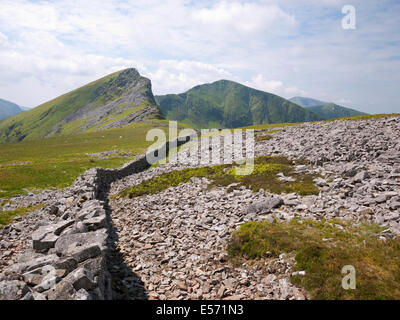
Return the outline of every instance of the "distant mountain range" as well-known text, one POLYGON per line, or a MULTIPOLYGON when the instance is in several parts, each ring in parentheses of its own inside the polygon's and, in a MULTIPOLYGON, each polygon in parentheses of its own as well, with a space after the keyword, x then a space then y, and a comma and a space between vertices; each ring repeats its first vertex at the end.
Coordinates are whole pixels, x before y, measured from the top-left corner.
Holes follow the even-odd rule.
POLYGON ((126 69, 107 76, 41 105, 31 110, 21 113, 0 121, 0 142, 13 142, 62 134, 70 134, 91 131, 95 131, 118 127, 122 127, 148 119, 157 118, 162 118, 153 96, 150 80, 141 76, 136 69, 126 69))
POLYGON ((313 121, 324 119, 320 115, 301 107, 294 103, 276 95, 251 88, 235 82, 226 80, 222 80, 209 84, 205 84, 197 86, 181 94, 172 94, 157 96, 155 97, 161 111, 167 119, 180 121, 196 128, 234 128, 258 124, 313 121))
POLYGON ((45 137, 95 131, 128 126, 135 123, 158 119, 175 120, 195 128, 235 128, 260 124, 305 122, 360 115, 364 113, 334 104, 299 96, 288 100, 276 95, 251 88, 230 80, 222 80, 207 84, 199 85, 183 93, 153 96, 150 80, 141 76, 136 69, 130 68, 109 75, 25 112, 17 105, 4 100, 0 100, 1 117, 6 118, 0 121, 0 142, 14 142, 45 137))
POLYGON ((367 114, 353 109, 341 106, 333 103, 325 102, 310 98, 300 97, 295 97, 289 100, 305 108, 310 111, 318 114, 326 119, 332 119, 344 117, 349 117, 365 115, 367 114))
POLYGON ((23 107, 9 101, 2 99, 0 99, 0 120, 9 117, 27 110, 29 110, 29 108, 23 107))

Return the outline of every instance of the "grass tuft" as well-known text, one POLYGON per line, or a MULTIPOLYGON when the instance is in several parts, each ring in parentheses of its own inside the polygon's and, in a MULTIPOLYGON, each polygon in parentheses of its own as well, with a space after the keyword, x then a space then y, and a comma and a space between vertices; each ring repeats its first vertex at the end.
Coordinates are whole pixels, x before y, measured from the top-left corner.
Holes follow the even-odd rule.
POLYGON ((259 135, 255 137, 255 141, 258 142, 263 141, 267 141, 273 139, 273 136, 269 135, 259 135))
POLYGON ((313 299, 400 299, 400 239, 396 239, 384 241, 378 239, 377 235, 384 229, 374 224, 354 224, 335 221, 319 221, 294 219, 289 222, 251 222, 244 224, 232 234, 228 247, 228 253, 231 261, 237 263, 242 259, 254 259, 266 257, 267 252, 275 257, 282 253, 294 254, 296 259, 295 270, 302 270, 306 272, 305 276, 296 275, 290 279, 293 283, 306 289, 313 299), (355 266, 356 273, 356 290, 343 290, 342 285, 342 280, 345 275, 341 274, 342 268, 347 265, 355 266))
POLYGON ((228 165, 220 165, 208 167, 195 168, 179 170, 175 170, 145 181, 138 185, 126 189, 120 192, 118 196, 131 198, 148 194, 155 194, 171 187, 177 186, 183 183, 187 183, 192 177, 206 177, 212 181, 210 187, 237 185, 230 187, 229 191, 239 188, 243 186, 257 192, 261 189, 267 190, 273 193, 290 193, 295 192, 301 195, 306 195, 319 194, 319 190, 315 185, 313 179, 317 176, 310 174, 300 174, 295 172, 294 162, 284 157, 261 156, 254 160, 254 171, 250 175, 244 176, 235 175, 236 164, 228 165), (287 176, 293 176, 296 180, 292 182, 288 182, 279 180, 277 174, 282 172, 287 176))
POLYGON ((36 210, 38 210, 44 207, 44 204, 40 204, 40 205, 24 207, 20 208, 10 211, 0 211, 0 229, 7 225, 11 223, 14 218, 18 216, 23 216, 27 214, 36 210))

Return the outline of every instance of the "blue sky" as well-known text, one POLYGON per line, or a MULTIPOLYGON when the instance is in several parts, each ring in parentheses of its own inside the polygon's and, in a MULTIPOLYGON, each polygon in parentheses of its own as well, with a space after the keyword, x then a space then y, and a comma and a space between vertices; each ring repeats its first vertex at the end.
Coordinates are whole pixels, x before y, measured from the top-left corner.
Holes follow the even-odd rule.
POLYGON ((154 94, 177 93, 182 92, 198 84, 224 79, 229 79, 288 98, 299 95, 337 103, 371 113, 400 112, 397 95, 400 79, 400 2, 383 0, 370 1, 312 0, 206 1, 168 0, 134 0, 130 1, 110 0, 106 1, 82 0, 54 1, 0 0, 0 97, 22 105, 32 107, 114 71, 128 67, 135 67, 152 81, 154 94), (341 23, 343 6, 350 4, 356 8, 356 30, 344 30, 341 23))

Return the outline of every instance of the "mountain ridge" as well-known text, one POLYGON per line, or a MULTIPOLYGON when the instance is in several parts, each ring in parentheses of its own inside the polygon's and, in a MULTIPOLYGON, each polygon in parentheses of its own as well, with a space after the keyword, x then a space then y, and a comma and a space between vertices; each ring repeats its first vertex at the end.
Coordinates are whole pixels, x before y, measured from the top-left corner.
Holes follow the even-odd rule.
POLYGON ((352 117, 357 116, 368 115, 368 114, 360 111, 329 102, 325 102, 318 100, 310 98, 302 97, 294 97, 289 100, 313 112, 318 114, 328 120, 337 118, 346 117, 352 117))
POLYGON ((108 75, 84 86, 62 95, 35 108, 0 121, 0 142, 15 142, 29 139, 42 138, 57 135, 101 130, 125 126, 148 119, 157 118, 162 118, 152 93, 150 80, 141 76, 136 69, 128 68, 108 75))
POLYGON ((257 124, 314 121, 324 119, 320 116, 301 107, 279 96, 249 87, 236 82, 224 79, 215 82, 195 86, 183 93, 179 94, 156 95, 155 98, 161 111, 167 119, 179 121, 193 126, 197 128, 225 127, 229 128, 242 127, 257 124))
POLYGON ((302 107, 308 108, 309 107, 319 106, 321 105, 328 104, 328 102, 326 102, 319 100, 311 98, 305 97, 297 96, 290 99, 288 100, 290 101, 297 104, 302 107))

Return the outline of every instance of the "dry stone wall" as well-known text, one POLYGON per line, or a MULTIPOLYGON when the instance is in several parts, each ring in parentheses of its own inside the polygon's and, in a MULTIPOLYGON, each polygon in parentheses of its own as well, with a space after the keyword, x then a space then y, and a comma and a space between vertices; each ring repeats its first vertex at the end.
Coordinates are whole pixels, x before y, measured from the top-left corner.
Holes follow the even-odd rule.
MULTIPOLYGON (((136 158, 136 159, 117 169, 92 168, 77 178, 72 186, 49 199, 40 216, 49 216, 39 223, 38 227, 31 235, 31 246, 20 255, 17 263, 11 265, 0 274, 0 300, 105 300, 112 299, 111 278, 107 268, 107 255, 111 245, 109 237, 110 229, 110 223, 107 211, 107 193, 111 183, 134 173, 142 171, 149 167, 148 154, 136 158)), ((168 153, 172 142, 166 142, 156 150, 150 152, 163 155, 168 153)), ((186 142, 190 137, 185 137, 174 142, 178 146, 186 142)))

